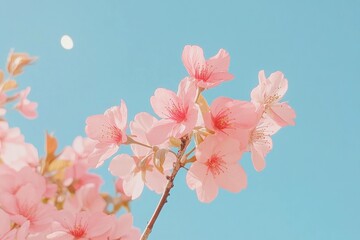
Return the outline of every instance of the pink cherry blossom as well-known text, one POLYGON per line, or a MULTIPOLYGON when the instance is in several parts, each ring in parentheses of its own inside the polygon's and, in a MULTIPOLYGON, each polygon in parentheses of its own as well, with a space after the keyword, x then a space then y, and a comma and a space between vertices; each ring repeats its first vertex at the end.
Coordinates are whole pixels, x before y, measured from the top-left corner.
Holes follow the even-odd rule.
POLYGON ((32 145, 25 142, 24 137, 21 133, 19 128, 9 128, 8 122, 0 121, 0 159, 10 167, 16 170, 20 170, 23 166, 29 166, 33 167, 37 165, 39 160, 37 155, 38 155, 36 148, 32 145))
POLYGON ((140 233, 139 229, 133 227, 133 217, 130 212, 121 216, 117 219, 113 225, 109 238, 110 239, 132 240, 136 240, 140 239, 140 233))
POLYGON ((199 200, 202 202, 208 203, 214 200, 217 196, 219 187, 223 188, 231 192, 238 192, 246 187, 247 183, 246 175, 242 167, 237 163, 242 154, 238 147, 233 147, 239 145, 237 141, 231 138, 220 139, 215 136, 208 136, 197 148, 195 153, 196 161, 191 166, 186 177, 187 183, 190 189, 195 189, 199 200))
POLYGON ((83 186, 76 191, 74 195, 69 195, 66 200, 64 204, 64 209, 68 210, 72 212, 78 212, 82 210, 84 211, 97 212, 103 211, 105 209, 106 203, 104 199, 99 195, 98 191, 98 187, 93 184, 88 184, 83 186))
POLYGON ((15 106, 16 109, 25 117, 29 119, 35 119, 37 116, 37 111, 36 111, 38 104, 34 102, 29 101, 27 98, 28 94, 30 93, 31 89, 32 88, 28 87, 26 89, 22 91, 18 94, 19 100, 19 101, 15 106))
POLYGON ((64 183, 65 186, 70 186, 70 185, 76 190, 87 184, 93 184, 98 188, 103 182, 100 176, 97 175, 93 173, 88 172, 89 168, 89 167, 87 163, 77 161, 71 166, 67 168, 66 168, 65 172, 64 183))
MULTIPOLYGON (((153 163, 154 155, 153 149, 136 144, 132 144, 131 147, 135 156, 124 154, 116 156, 112 161, 109 167, 110 173, 123 179, 123 188, 126 195, 130 196, 134 199, 138 198, 141 194, 145 185, 151 190, 155 191, 157 193, 162 193, 167 181, 165 175, 169 174, 169 170, 172 168, 172 164, 175 160, 174 156, 170 153, 166 155, 166 160, 163 165, 164 171, 164 175, 156 169, 153 163)), ((149 144, 146 133, 159 121, 148 113, 140 113, 135 116, 135 120, 130 125, 132 135, 135 136, 135 140, 144 144, 149 144)), ((165 144, 158 146, 161 148, 167 148, 165 144)))
POLYGON ((94 151, 89 158, 89 161, 91 165, 98 167, 103 164, 103 162, 117 152, 121 144, 126 143, 127 139, 126 131, 127 115, 127 108, 125 103, 122 99, 120 106, 115 106, 105 111, 104 115, 96 115, 88 117, 86 121, 86 132, 89 138, 97 141, 94 151))
POLYGON ((152 163, 152 156, 144 156, 143 158, 135 156, 130 156, 126 154, 120 154, 115 157, 110 164, 109 169, 112 174, 119 177, 123 179, 123 186, 125 194, 132 197, 132 199, 138 198, 141 194, 143 190, 145 183, 152 190, 156 191, 157 193, 161 193, 166 183, 166 178, 157 170, 155 168, 152 163))
POLYGON ((257 171, 262 171, 265 167, 265 157, 272 148, 272 141, 271 136, 277 132, 281 128, 272 121, 266 120, 261 120, 257 126, 249 132, 248 150, 251 151, 251 156, 254 167, 257 171))
POLYGON ((98 175, 88 172, 88 171, 91 166, 89 163, 89 158, 95 147, 97 143, 97 141, 91 139, 78 136, 74 140, 72 146, 67 146, 59 157, 59 159, 72 161, 72 165, 66 168, 65 171, 64 186, 70 186, 71 184, 75 191, 83 186, 89 184, 93 184, 98 188, 102 183, 102 179, 98 175))
POLYGON ((37 167, 39 164, 39 158, 37 149, 31 144, 27 143, 23 143, 25 144, 21 147, 19 147, 19 149, 23 148, 25 153, 24 155, 20 154, 19 154, 17 159, 15 161, 15 159, 11 162, 7 161, 3 161, 7 164, 16 170, 22 169, 24 167, 37 167))
MULTIPOLYGON (((19 153, 17 153, 17 147, 19 144, 21 149, 24 144, 24 138, 22 134, 20 133, 20 129, 18 128, 11 128, 10 130, 8 123, 1 120, 0 125, 0 158, 9 161, 10 163, 12 159, 17 158, 19 153)), ((20 151, 23 152, 24 155, 24 151, 20 151)))
POLYGON ((264 112, 265 116, 270 118, 276 122, 281 127, 289 125, 295 125, 294 119, 296 115, 295 111, 286 103, 280 101, 285 94, 288 88, 288 83, 283 73, 278 71, 272 74, 267 79, 263 70, 259 72, 259 85, 252 90, 251 94, 252 102, 264 107, 264 112))
POLYGON ((0 204, 3 210, 9 215, 11 220, 17 224, 21 225, 28 221, 30 221, 29 232, 32 233, 40 232, 48 228, 52 221, 52 214, 54 210, 54 207, 50 205, 44 204, 41 201, 41 195, 38 191, 32 184, 29 183, 24 185, 17 191, 15 195, 7 193, 2 193, 0 196, 0 204))
POLYGON ((93 151, 97 143, 98 142, 89 138, 84 138, 80 136, 79 136, 74 139, 72 146, 65 147, 65 148, 62 153, 59 157, 59 159, 69 160, 75 163, 79 162, 82 163, 87 163, 90 155, 93 151))
POLYGON ((7 167, 6 165, 0 165, 0 193, 5 192, 15 195, 19 189, 24 185, 28 183, 33 185, 37 190, 38 194, 43 197, 53 197, 57 190, 57 186, 48 181, 41 175, 32 168, 25 166, 21 170, 17 171, 7 167))
MULTIPOLYGON (((146 144, 150 146, 159 145, 152 142, 151 143, 151 138, 148 137, 148 134, 158 123, 160 121, 148 113, 144 112, 141 112, 135 115, 134 121, 131 121, 130 126, 131 133, 134 139, 135 140, 144 144, 146 144)), ((132 144, 131 147, 133 151, 134 151, 141 155, 145 154, 149 152, 149 149, 142 147, 139 148, 139 145, 135 144, 132 144)))
POLYGON ((222 82, 227 81, 233 79, 233 75, 228 72, 230 61, 230 57, 228 53, 224 49, 220 49, 218 53, 214 56, 207 60, 205 60, 204 54, 202 49, 198 46, 192 45, 187 45, 184 49, 182 55, 182 60, 184 64, 186 69, 191 77, 195 80, 195 82, 198 87, 206 89, 214 87, 218 85, 222 82))
POLYGON ((246 134, 242 134, 241 130, 254 128, 258 121, 258 114, 255 107, 252 103, 248 102, 231 99, 232 98, 219 97, 214 101, 210 107, 210 111, 204 116, 204 120, 206 128, 213 131, 217 134, 222 135, 227 135, 224 137, 230 137, 235 138, 239 141, 240 145, 246 146, 248 139, 246 134))
POLYGON ((90 239, 97 239, 99 240, 104 239, 108 239, 107 237, 112 226, 114 221, 114 217, 105 214, 101 212, 97 212, 93 213, 87 211, 75 212, 64 210, 62 210, 55 215, 55 220, 60 224, 53 228, 53 233, 47 235, 47 239, 56 240, 75 240, 79 239, 83 240, 90 239))
POLYGON ((195 100, 197 92, 196 88, 192 84, 187 77, 180 82, 177 94, 167 89, 159 88, 156 90, 154 96, 151 97, 150 101, 155 113, 162 119, 154 125, 147 135, 150 142, 157 145, 162 143, 172 136, 172 137, 179 138, 191 132, 195 126, 198 116, 198 109, 195 103, 195 100))
POLYGON ((9 170, 5 172, 0 173, 0 193, 8 193, 14 195, 17 193, 20 188, 26 184, 31 184, 37 190, 37 194, 42 197, 46 194, 46 182, 45 178, 36 172, 32 168, 28 167, 24 167, 19 171, 9 170))

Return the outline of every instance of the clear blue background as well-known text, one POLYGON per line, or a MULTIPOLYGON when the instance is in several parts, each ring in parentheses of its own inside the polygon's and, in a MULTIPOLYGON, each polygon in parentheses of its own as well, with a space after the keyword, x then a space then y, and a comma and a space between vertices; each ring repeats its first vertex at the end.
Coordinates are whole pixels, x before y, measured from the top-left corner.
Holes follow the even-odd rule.
MULTIPOLYGON (((27 140, 42 148, 45 129, 55 133, 62 146, 69 145, 75 136, 84 134, 84 123, 87 116, 100 113, 124 99, 128 104, 130 120, 139 111, 151 111, 149 98, 157 87, 164 87, 175 90, 179 81, 186 73, 181 61, 182 48, 187 44, 196 44, 203 47, 208 58, 223 47, 231 53, 231 71, 236 79, 206 93, 209 100, 221 95, 242 99, 249 99, 251 89, 257 85, 257 72, 263 68, 268 74, 276 70, 283 71, 289 81, 289 90, 285 98, 297 112, 296 126, 283 129, 274 138, 274 150, 267 156, 267 168, 259 174, 253 169, 248 155, 242 161, 248 175, 248 188, 237 195, 222 191, 216 200, 210 204, 199 203, 194 192, 188 189, 184 181, 185 171, 179 175, 169 201, 155 226, 151 239, 302 239, 360 239, 360 195, 359 112, 360 24, 360 1, 236 1, 128 1, 119 0, 105 1, 66 0, 60 1, 1 1, 0 11, 0 56, 4 66, 9 49, 26 52, 41 57, 35 65, 26 69, 26 74, 18 78, 22 87, 32 86, 30 99, 39 102, 39 118, 33 121, 24 120, 14 112, 9 115, 12 126, 20 126, 27 140), (74 49, 68 52, 60 47, 60 37, 65 34, 72 36, 75 44, 74 49)), ((132 205, 136 225, 144 228, 159 198, 157 194, 147 191, 132 205)), ((105 167, 99 170, 109 181, 104 189, 111 191, 111 177, 105 167)))

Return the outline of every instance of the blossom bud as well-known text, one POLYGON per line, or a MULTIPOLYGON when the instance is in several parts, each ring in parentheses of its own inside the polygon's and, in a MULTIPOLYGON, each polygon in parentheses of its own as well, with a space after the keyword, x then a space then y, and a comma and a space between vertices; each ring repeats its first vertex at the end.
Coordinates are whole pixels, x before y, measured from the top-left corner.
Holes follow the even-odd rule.
POLYGON ((154 165, 159 171, 159 172, 163 173, 164 172, 163 165, 166 159, 166 154, 170 151, 167 149, 158 149, 154 154, 154 160, 153 158, 154 165))
POLYGON ((181 140, 177 138, 173 137, 170 137, 169 140, 171 146, 174 147, 180 147, 181 145, 181 140))

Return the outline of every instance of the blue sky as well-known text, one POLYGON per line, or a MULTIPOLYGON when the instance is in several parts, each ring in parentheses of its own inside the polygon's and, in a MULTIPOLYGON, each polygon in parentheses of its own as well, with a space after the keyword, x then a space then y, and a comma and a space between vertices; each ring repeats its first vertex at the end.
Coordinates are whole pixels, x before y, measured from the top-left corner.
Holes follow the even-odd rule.
MULTIPOLYGON (((267 168, 259 174, 253 169, 248 155, 241 161, 248 175, 248 188, 237 195, 222 191, 212 204, 200 204, 194 194, 185 184, 185 172, 180 172, 168 203, 155 226, 151 239, 293 239, 360 239, 360 156, 359 152, 360 80, 358 75, 360 50, 360 1, 234 1, 131 1, 116 0, 102 1, 62 1, 3 1, 0 10, 0 56, 4 64, 10 48, 38 56, 40 60, 18 79, 22 88, 29 85, 33 88, 29 99, 39 102, 39 118, 33 121, 24 120, 16 112, 9 115, 12 126, 20 126, 27 140, 42 149, 44 131, 54 132, 62 146, 70 145, 75 136, 84 134, 86 116, 100 113, 124 99, 128 106, 130 119, 140 111, 152 112, 149 99, 158 86, 175 90, 179 81, 187 74, 180 59, 182 50, 186 44, 195 44, 203 47, 207 57, 214 55, 220 47, 228 50, 231 56, 230 71, 235 75, 235 79, 207 92, 208 99, 224 96, 248 100, 252 88, 256 86, 258 70, 264 69, 268 74, 277 70, 283 71, 289 82, 289 89, 285 99, 297 112, 296 126, 283 129, 274 137, 274 149, 267 157, 267 168), (74 48, 68 52, 60 46, 60 39, 66 33, 74 39, 74 48)), ((132 205, 136 225, 144 228, 160 196, 148 191, 132 205)), ((111 177, 105 168, 97 170, 109 181, 103 189, 111 189, 111 177)))

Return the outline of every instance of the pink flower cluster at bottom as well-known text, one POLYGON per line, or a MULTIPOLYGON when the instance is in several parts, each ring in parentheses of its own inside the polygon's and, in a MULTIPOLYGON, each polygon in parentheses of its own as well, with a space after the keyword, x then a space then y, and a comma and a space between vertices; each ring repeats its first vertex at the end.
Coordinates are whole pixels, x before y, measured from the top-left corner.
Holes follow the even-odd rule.
POLYGON ((139 239, 140 231, 132 226, 133 218, 130 213, 117 217, 106 212, 107 204, 99 190, 101 178, 94 174, 88 173, 87 157, 86 152, 93 144, 91 140, 78 137, 74 140, 74 147, 68 147, 57 159, 66 159, 67 167, 61 170, 57 169, 53 171, 49 168, 43 176, 38 170, 39 166, 32 167, 28 166, 23 167, 18 171, 5 164, 0 165, 0 239, 108 239, 139 239), (59 172, 61 176, 56 176, 59 172))
POLYGON ((100 240, 104 239, 111 240, 119 239, 136 240, 140 237, 140 230, 133 227, 133 218, 130 212, 117 217, 117 212, 124 206, 128 211, 130 198, 126 196, 122 189, 118 188, 115 196, 99 192, 102 181, 101 177, 88 171, 92 165, 91 157, 96 149, 96 142, 90 139, 79 137, 75 139, 72 146, 68 146, 62 151, 57 151, 57 141, 53 136, 46 134, 46 154, 43 158, 39 157, 37 149, 31 144, 26 142, 19 128, 11 128, 5 118, 7 113, 6 108, 12 101, 18 101, 13 107, 29 120, 37 117, 37 103, 29 101, 27 97, 30 92, 30 87, 11 95, 8 92, 16 90, 18 85, 14 77, 22 73, 24 67, 34 62, 36 58, 24 53, 18 53, 10 52, 6 68, 7 78, 4 71, 0 70, 0 240, 18 240, 31 239, 35 240, 52 239, 96 239, 100 240))

